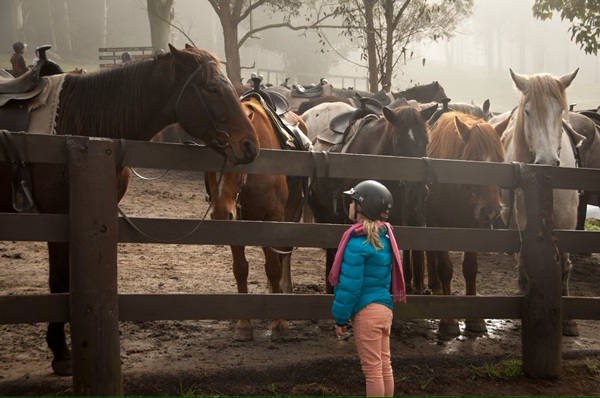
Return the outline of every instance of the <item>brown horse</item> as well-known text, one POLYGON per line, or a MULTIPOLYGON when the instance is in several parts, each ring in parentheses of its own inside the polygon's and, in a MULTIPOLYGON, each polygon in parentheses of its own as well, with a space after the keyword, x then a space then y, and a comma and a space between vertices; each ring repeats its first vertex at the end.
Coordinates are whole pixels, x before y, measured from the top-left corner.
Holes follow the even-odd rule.
MULTIPOLYGON (((257 155, 259 150, 256 134, 252 125, 247 118, 231 83, 223 73, 218 59, 210 52, 187 46, 183 51, 170 46, 171 54, 134 63, 128 66, 89 74, 66 74, 59 97, 60 111, 56 117, 56 134, 63 135, 70 134, 147 141, 166 126, 177 123, 190 134, 225 156, 234 164, 251 162, 257 155)), ((63 165, 34 165, 30 166, 35 206, 41 213, 69 214, 69 179, 63 165)), ((48 242, 49 253, 50 291, 54 293, 69 293, 69 243, 48 242)), ((70 351, 65 340, 64 323, 49 323, 47 341, 53 353, 52 368, 56 374, 67 375, 72 373, 70 351)), ((11 192, 11 169, 9 163, 0 161, 0 212, 14 212, 14 207, 11 192)), ((119 182, 119 199, 125 194, 129 176, 128 169, 119 168, 116 172, 119 182)))
MULTIPOLYGON (((450 159, 500 163, 504 161, 505 152, 498 133, 488 122, 468 114, 452 111, 442 114, 430 131, 430 140, 427 149, 427 155, 432 158, 450 159)), ((427 227, 490 228, 492 221, 500 215, 501 208, 500 199, 500 188, 496 186, 449 184, 438 183, 430 185, 430 192, 426 203, 427 227)), ((428 284, 434 294, 452 295, 451 284, 453 272, 453 265, 448 252, 440 251, 438 252, 427 252, 428 284)), ((477 253, 465 251, 463 261, 463 274, 466 286, 466 295, 476 295, 477 253)), ((440 335, 458 335, 460 332, 457 319, 441 319, 439 327, 440 335)), ((465 322, 467 330, 480 333, 486 331, 485 321, 481 319, 475 320, 467 319, 465 322)))
MULTIPOLYGON (((349 129, 356 130, 353 134, 346 129, 346 137, 353 136, 341 151, 347 153, 367 154, 391 156, 425 157, 428 140, 428 128, 427 121, 437 107, 420 111, 404 102, 391 104, 383 108, 383 116, 370 115, 355 122, 349 129)), ((342 192, 356 185, 359 181, 348 179, 330 179, 320 178, 314 184, 309 196, 309 203, 316 222, 340 224, 349 223, 345 207, 342 201, 342 192)), ((394 225, 425 226, 423 212, 426 190, 424 183, 396 181, 382 181, 393 195, 395 204, 390 213, 389 222, 394 225)), ((312 117, 311 113, 327 114, 327 107, 337 108, 347 104, 332 103, 319 105, 301 116, 307 123, 309 131, 324 131, 331 121, 321 117, 312 117)), ((422 269, 424 261, 423 254, 411 257, 409 252, 405 250, 403 263, 406 281, 410 284, 411 271, 411 259, 415 270, 422 269)), ((336 249, 326 249, 326 275, 330 271, 335 255, 336 249)), ((326 279, 327 293, 332 293, 333 289, 326 279)), ((330 117, 335 117, 337 112, 332 112, 330 117)), ((319 149, 319 143, 316 143, 315 150, 319 149)), ((415 290, 422 290, 422 287, 414 287, 415 290)))
MULTIPOLYGON (((291 221, 299 221, 302 192, 301 178, 270 174, 254 174, 205 172, 205 181, 209 194, 213 219, 224 220, 291 221)), ((279 116, 267 110, 266 104, 257 93, 242 97, 242 105, 258 136, 260 147, 271 149, 285 149, 277 127, 278 122, 273 119, 279 116)), ((270 293, 292 293, 290 265, 291 248, 279 248, 263 247, 266 272, 270 293)), ((245 256, 245 246, 230 246, 233 259, 233 271, 236 281, 238 293, 248 293, 247 281, 249 264, 245 256)), ((237 322, 234 335, 234 340, 247 341, 253 339, 253 327, 250 319, 242 319, 237 322)), ((271 340, 278 341, 285 335, 288 325, 285 320, 273 320, 271 327, 271 340)), ((303 134, 307 133, 305 123, 295 113, 290 112, 303 134)))

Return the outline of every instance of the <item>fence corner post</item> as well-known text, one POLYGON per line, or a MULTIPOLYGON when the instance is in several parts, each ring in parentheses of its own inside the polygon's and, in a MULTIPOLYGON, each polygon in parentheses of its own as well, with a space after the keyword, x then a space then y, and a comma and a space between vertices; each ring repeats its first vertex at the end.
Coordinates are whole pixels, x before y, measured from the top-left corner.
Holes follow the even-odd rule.
POLYGON ((521 261, 528 279, 528 290, 524 297, 522 317, 522 349, 523 371, 526 376, 537 378, 559 378, 562 374, 561 354, 562 334, 562 288, 560 262, 555 237, 553 231, 553 191, 551 183, 551 168, 542 166, 521 165, 522 187, 524 195, 527 223, 522 235, 521 261))
POLYGON ((120 356, 117 266, 118 218, 117 208, 116 145, 112 140, 96 138, 72 136, 66 140, 68 156, 70 191, 70 259, 69 263, 70 281, 70 316, 73 359, 73 395, 123 395, 120 356))

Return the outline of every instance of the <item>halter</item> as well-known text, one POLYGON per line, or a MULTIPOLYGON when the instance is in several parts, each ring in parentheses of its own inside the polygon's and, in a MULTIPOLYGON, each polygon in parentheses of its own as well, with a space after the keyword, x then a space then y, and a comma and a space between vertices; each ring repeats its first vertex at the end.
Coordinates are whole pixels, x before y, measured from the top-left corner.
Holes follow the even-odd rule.
POLYGON ((214 132, 209 142, 209 146, 214 147, 225 148, 232 147, 228 140, 229 136, 225 131, 218 128, 214 119, 198 86, 193 80, 193 79, 200 71, 204 65, 200 64, 192 74, 186 80, 176 100, 175 107, 178 118, 181 120, 178 109, 181 98, 186 89, 190 86, 194 89, 200 101, 202 108, 208 116, 212 125, 214 132), (219 133, 225 137, 225 143, 223 143, 218 139, 219 133))

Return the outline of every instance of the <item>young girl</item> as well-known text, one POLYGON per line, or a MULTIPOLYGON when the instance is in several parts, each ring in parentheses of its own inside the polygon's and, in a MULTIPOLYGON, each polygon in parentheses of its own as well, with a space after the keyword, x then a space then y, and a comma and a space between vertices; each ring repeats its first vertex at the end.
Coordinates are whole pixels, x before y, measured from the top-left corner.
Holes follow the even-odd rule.
POLYGON ((385 186, 376 181, 368 180, 360 183, 345 193, 351 199, 348 216, 356 223, 345 232, 339 245, 329 279, 334 289, 334 300, 332 311, 336 323, 335 328, 337 336, 344 336, 347 322, 352 319, 354 338, 366 382, 366 396, 392 396, 394 392, 394 383, 390 352, 390 333, 393 315, 393 301, 406 301, 405 289, 400 257, 390 224, 385 221, 393 204, 392 196, 385 186))

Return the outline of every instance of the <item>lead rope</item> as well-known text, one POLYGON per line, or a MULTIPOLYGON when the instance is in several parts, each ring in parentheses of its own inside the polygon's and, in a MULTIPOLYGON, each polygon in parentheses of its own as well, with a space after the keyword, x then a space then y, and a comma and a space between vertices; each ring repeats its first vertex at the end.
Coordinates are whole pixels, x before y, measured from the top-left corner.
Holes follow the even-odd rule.
MULTIPOLYGON (((212 204, 212 199, 208 206, 206 211, 203 216, 200 220, 198 224, 188 233, 181 237, 169 240, 161 239, 151 236, 144 232, 136 225, 133 222, 125 213, 118 205, 118 211, 127 223, 139 233, 143 236, 147 238, 156 242, 167 243, 173 243, 184 239, 190 236, 196 232, 206 218, 211 208, 212 204)), ((222 167, 220 175, 219 184, 226 166, 227 162, 227 158, 225 156, 222 167)), ((199 144, 193 143, 197 146, 199 144)))

